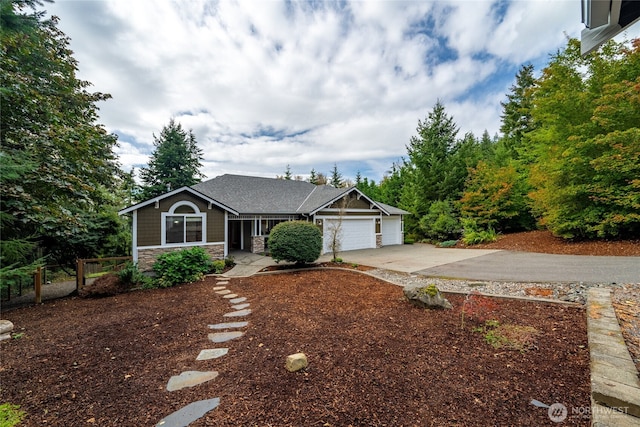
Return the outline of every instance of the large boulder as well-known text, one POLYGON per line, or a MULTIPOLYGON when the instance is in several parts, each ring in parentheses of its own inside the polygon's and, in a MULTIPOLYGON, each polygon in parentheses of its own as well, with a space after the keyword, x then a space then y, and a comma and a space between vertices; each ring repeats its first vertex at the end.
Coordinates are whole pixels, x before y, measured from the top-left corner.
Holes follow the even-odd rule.
POLYGON ((442 296, 439 290, 435 285, 432 284, 424 287, 405 287, 403 292, 408 301, 421 308, 436 309, 451 309, 452 306, 448 300, 442 296))

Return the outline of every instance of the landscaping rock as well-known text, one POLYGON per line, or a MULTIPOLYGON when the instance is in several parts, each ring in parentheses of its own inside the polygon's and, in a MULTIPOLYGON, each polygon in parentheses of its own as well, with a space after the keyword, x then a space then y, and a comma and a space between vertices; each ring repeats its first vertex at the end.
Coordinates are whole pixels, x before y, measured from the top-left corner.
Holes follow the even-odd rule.
POLYGON ((230 293, 228 294, 223 296, 223 298, 228 299, 232 299, 238 297, 238 295, 230 293))
POLYGON ((243 302, 244 302, 248 299, 245 297, 240 297, 238 298, 230 299, 230 303, 235 304, 243 302))
POLYGON ((208 412, 218 407, 221 399, 217 398, 214 398, 195 402, 188 405, 164 418, 156 424, 156 427, 186 427, 203 416, 208 412))
POLYGON ((12 338, 11 337, 11 332, 13 331, 14 327, 13 323, 7 320, 0 320, 0 341, 8 339, 12 338))
POLYGON ((215 359, 223 356, 227 354, 229 349, 227 348, 216 348, 214 349, 206 349, 201 351, 196 359, 197 360, 206 360, 215 359))
POLYGON ((230 332, 226 332, 212 333, 208 335, 209 340, 215 343, 221 343, 235 339, 241 337, 245 333, 240 331, 232 331, 230 332))
POLYGON ((406 298, 413 304, 421 308, 436 309, 450 309, 453 307, 448 300, 442 296, 436 285, 429 285, 424 287, 405 287, 403 291, 406 298))
POLYGON ((243 303, 245 304, 232 305, 232 309, 233 308, 237 310, 240 310, 248 308, 251 305, 248 303, 243 303))
POLYGON ((305 368, 308 366, 308 361, 306 355, 303 353, 298 353, 287 356, 285 364, 286 369, 290 372, 295 372, 305 368))
POLYGON ((226 295, 231 294, 231 291, 229 290, 223 289, 225 290, 219 290, 215 292, 216 294, 221 295, 226 295))
POLYGON ((215 379, 218 375, 218 371, 184 371, 180 375, 171 377, 167 385, 167 390, 171 392, 182 389, 188 387, 192 387, 210 380, 215 379))
POLYGON ((244 321, 240 322, 233 322, 221 323, 209 325, 207 326, 211 329, 223 329, 240 328, 245 327, 247 326, 249 322, 247 321, 244 321))
POLYGON ((243 310, 239 310, 237 311, 224 314, 223 317, 240 317, 249 315, 251 313, 251 309, 245 309, 243 310))

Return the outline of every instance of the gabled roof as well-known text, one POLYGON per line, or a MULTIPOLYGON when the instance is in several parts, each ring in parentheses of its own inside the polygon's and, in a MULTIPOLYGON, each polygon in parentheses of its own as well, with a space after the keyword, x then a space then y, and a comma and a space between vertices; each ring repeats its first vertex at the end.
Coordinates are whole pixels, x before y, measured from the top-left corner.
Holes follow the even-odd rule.
POLYGON ((231 207, 239 212, 246 214, 288 214, 299 213, 298 209, 313 190, 317 187, 309 182, 226 174, 216 178, 196 184, 192 188, 231 207))
POLYGON ((400 209, 374 201, 355 187, 340 189, 325 185, 315 185, 308 182, 227 174, 191 186, 181 188, 121 210, 118 214, 126 214, 152 203, 183 191, 187 191, 236 215, 245 214, 261 214, 265 215, 284 214, 312 214, 331 205, 345 195, 354 191, 388 215, 410 213, 400 209))
POLYGON ((239 214, 238 212, 228 206, 226 206, 218 201, 207 196, 190 187, 185 186, 153 198, 149 199, 126 208, 119 211, 118 214, 121 215, 127 214, 150 204, 155 203, 166 198, 182 192, 188 192, 214 205, 235 215, 239 214))

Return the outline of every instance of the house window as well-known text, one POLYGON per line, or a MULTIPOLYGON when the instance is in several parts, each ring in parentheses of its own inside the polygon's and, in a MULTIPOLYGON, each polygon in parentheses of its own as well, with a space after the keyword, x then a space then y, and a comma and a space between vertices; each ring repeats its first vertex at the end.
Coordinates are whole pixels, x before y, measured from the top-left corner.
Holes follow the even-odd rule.
POLYGON ((198 216, 180 215, 166 216, 166 243, 170 244, 190 242, 202 242, 202 217, 198 216))
POLYGON ((164 213, 163 244, 173 244, 200 243, 205 241, 205 232, 206 214, 200 212, 197 206, 190 202, 179 202, 170 209, 168 213, 164 213))

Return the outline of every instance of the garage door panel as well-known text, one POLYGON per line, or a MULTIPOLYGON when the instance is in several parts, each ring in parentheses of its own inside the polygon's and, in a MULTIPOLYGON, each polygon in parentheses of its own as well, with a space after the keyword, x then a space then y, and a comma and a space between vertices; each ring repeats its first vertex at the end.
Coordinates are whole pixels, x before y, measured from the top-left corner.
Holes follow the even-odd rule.
MULTIPOLYGON (((340 250, 345 251, 368 248, 375 248, 375 222, 371 219, 343 219, 340 229, 339 234, 341 245, 340 250)), ((340 221, 336 219, 328 219, 324 221, 324 228, 323 232, 324 238, 324 252, 331 252, 331 241, 333 232, 332 228, 336 226, 340 221)))
POLYGON ((381 230, 382 234, 382 246, 402 244, 401 221, 401 217, 383 217, 381 230))

